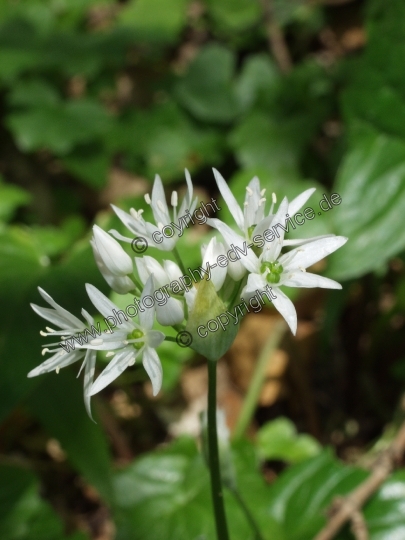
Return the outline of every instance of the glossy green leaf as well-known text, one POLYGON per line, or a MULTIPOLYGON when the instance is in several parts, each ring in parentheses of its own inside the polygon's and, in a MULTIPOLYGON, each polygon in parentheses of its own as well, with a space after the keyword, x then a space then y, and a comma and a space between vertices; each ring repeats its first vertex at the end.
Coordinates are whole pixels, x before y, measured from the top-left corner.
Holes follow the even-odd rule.
POLYGON ((306 434, 298 435, 293 423, 286 418, 279 418, 267 423, 261 427, 257 434, 257 445, 260 455, 265 459, 277 459, 293 463, 305 460, 317 454, 321 451, 321 445, 312 437, 306 434))
POLYGON ((131 0, 124 8, 119 15, 119 19, 121 23, 130 27, 134 33, 136 39, 140 41, 146 41, 159 42, 172 41, 179 33, 186 20, 186 0, 131 0))
MULTIPOLYGON (((212 514, 208 471, 193 441, 189 439, 181 439, 165 449, 141 458, 117 474, 115 480, 116 496, 119 509, 117 513, 118 540, 147 540, 181 538, 193 540, 212 540, 216 539, 212 514)), ((267 488, 259 475, 249 471, 249 467, 255 467, 254 454, 251 449, 242 448, 235 451, 235 465, 241 491, 251 511, 255 512, 266 493, 267 488)), ((245 519, 230 493, 225 490, 225 501, 230 530, 230 535, 233 540, 253 540, 253 536, 245 519)), ((265 521, 259 517, 264 539, 283 540, 279 530, 269 516, 265 521)))
POLYGON ((219 28, 227 31, 228 32, 240 32, 253 25, 258 21, 262 13, 261 7, 258 0, 207 0, 208 11, 219 28))
POLYGON ((189 67, 188 71, 178 83, 176 89, 177 100, 198 119, 206 122, 219 123, 227 123, 234 119, 238 112, 239 108, 233 84, 233 77, 235 65, 235 58, 232 52, 223 46, 212 44, 204 47, 189 67))
POLYGON ((405 141, 379 132, 367 125, 360 125, 351 138, 351 148, 342 163, 334 189, 342 199, 342 203, 333 215, 336 233, 349 237, 348 243, 328 260, 328 275, 338 279, 346 279, 360 276, 370 271, 380 269, 389 259, 405 248, 405 231, 400 218, 405 212, 405 141))

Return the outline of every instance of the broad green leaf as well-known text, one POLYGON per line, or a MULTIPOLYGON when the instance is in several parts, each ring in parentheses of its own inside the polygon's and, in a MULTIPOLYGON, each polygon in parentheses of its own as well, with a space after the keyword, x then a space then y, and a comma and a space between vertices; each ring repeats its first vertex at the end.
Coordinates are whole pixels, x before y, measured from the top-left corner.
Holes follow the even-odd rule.
POLYGON ((235 64, 234 53, 222 46, 214 44, 209 44, 203 48, 195 59, 190 65, 187 72, 178 83, 175 90, 179 103, 187 109, 198 119, 206 122, 217 123, 227 123, 234 119, 239 109, 233 84, 233 79, 235 64))
MULTIPOLYGON (((216 540, 211 503, 208 472, 201 456, 197 451, 194 440, 189 439, 181 439, 163 450, 144 456, 125 469, 117 473, 115 479, 116 498, 118 507, 116 516, 118 528, 117 540, 148 540, 182 538, 192 540, 216 540)), ((235 452, 235 465, 240 489, 251 512, 255 513, 258 506, 262 506, 267 489, 261 478, 248 467, 255 467, 254 454, 251 448, 239 448, 235 452)), ((233 497, 225 489, 225 501, 231 539, 236 540, 253 540, 254 536, 233 497)), ((260 509, 258 518, 265 539, 281 540, 284 538, 271 518, 260 515, 260 509)))
POLYGON ((273 106, 280 82, 280 75, 276 66, 271 60, 267 54, 259 54, 250 56, 246 59, 243 65, 235 87, 235 91, 241 107, 243 110, 251 108, 253 106, 257 106, 261 108, 265 108, 273 106))
POLYGON ((293 463, 305 460, 317 454, 321 451, 321 445, 312 437, 305 434, 301 435, 297 434, 296 428, 292 422, 286 418, 279 418, 267 423, 261 427, 257 434, 257 445, 260 455, 266 459, 277 459, 293 463))
POLYGON ((7 118, 6 123, 13 133, 21 150, 30 151, 44 147, 58 154, 64 155, 72 151, 76 145, 93 140, 99 137, 109 129, 110 119, 105 109, 94 101, 84 99, 63 103, 50 103, 12 113, 7 118))
POLYGON ((207 0, 207 4, 209 13, 220 30, 222 29, 228 32, 242 32, 247 28, 253 26, 260 18, 262 14, 260 3, 258 0, 207 0))
POLYGON ((147 41, 158 42, 173 41, 178 35, 186 21, 186 8, 187 0, 130 0, 119 14, 119 22, 132 28, 136 41, 147 41))
POLYGON ((21 188, 17 186, 9 184, 3 183, 0 177, 0 220, 7 221, 12 217, 16 209, 20 206, 25 205, 30 201, 31 197, 29 193, 21 188))
POLYGON ((333 215, 336 233, 349 237, 347 244, 328 259, 328 275, 338 279, 347 279, 357 277, 373 270, 381 269, 389 259, 405 248, 405 230, 399 217, 405 213, 405 141, 379 132, 367 125, 360 125, 351 136, 350 148, 340 168, 334 189, 342 199, 342 203, 333 215))

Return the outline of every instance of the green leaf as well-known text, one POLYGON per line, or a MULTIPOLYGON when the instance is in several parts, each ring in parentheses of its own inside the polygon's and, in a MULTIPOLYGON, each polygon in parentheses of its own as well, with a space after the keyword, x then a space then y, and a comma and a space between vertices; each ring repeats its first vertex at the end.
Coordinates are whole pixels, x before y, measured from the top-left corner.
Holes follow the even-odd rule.
POLYGON ((126 26, 130 26, 133 31, 136 40, 141 41, 161 42, 172 41, 176 38, 186 21, 186 0, 131 0, 122 10, 119 15, 119 21, 126 26))
POLYGON ((260 4, 258 0, 207 0, 208 10, 214 21, 218 26, 220 30, 224 30, 229 33, 234 32, 240 32, 254 25, 260 18, 262 12, 260 4))
MULTIPOLYGON (((197 451, 194 440, 183 438, 163 450, 144 456, 115 475, 115 485, 118 510, 116 516, 118 528, 117 540, 148 540, 181 538, 193 540, 212 540, 216 538, 212 511, 208 471, 201 456, 197 451)), ((259 501, 263 501, 267 488, 258 474, 253 472, 255 463, 251 447, 242 446, 235 450, 235 463, 241 490, 251 511, 255 513, 259 501)), ((236 540, 253 540, 253 536, 244 516, 231 495, 225 490, 225 501, 231 539, 236 540)), ((265 521, 259 520, 265 539, 282 540, 278 527, 268 516, 265 521)))
POLYGON ((278 459, 293 463, 305 460, 317 454, 321 451, 321 447, 315 439, 308 435, 298 435, 294 424, 286 418, 279 418, 267 423, 261 427, 257 434, 257 445, 259 452, 264 459, 278 459))
POLYGON ((44 147, 62 155, 72 151, 75 146, 81 143, 91 141, 105 133, 109 129, 110 119, 105 109, 98 103, 85 99, 67 102, 43 105, 12 113, 6 118, 6 123, 13 133, 21 150, 28 151, 39 149, 44 147))
POLYGON ((399 218, 405 211, 405 141, 381 133, 366 125, 359 125, 351 137, 350 149, 341 166, 334 189, 343 199, 338 211, 333 214, 336 232, 349 238, 347 244, 328 259, 328 274, 336 279, 347 279, 360 276, 370 271, 379 269, 390 258, 405 248, 405 230, 399 218))
POLYGON ((11 219, 16 209, 20 206, 26 205, 30 201, 31 197, 29 193, 21 188, 17 186, 3 183, 0 177, 0 220, 7 221, 11 219))
POLYGON ((276 66, 271 60, 267 54, 257 54, 248 57, 244 63, 239 77, 236 83, 235 91, 241 106, 243 110, 256 106, 262 108, 272 107, 280 84, 280 75, 276 66))
POLYGON ((188 71, 178 83, 175 90, 179 103, 189 110, 197 119, 207 122, 218 123, 227 123, 234 119, 238 113, 239 109, 233 84, 233 78, 235 66, 235 57, 231 51, 220 45, 211 44, 204 47, 189 67, 188 71))

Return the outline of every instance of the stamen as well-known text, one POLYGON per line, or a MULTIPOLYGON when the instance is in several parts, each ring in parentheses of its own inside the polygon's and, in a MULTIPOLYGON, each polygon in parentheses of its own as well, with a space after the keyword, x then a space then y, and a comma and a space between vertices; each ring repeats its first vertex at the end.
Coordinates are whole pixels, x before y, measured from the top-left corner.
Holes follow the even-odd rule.
POLYGON ((91 340, 90 343, 92 345, 99 345, 103 344, 103 339, 98 338, 98 339, 91 340))
POLYGON ((173 207, 177 207, 178 203, 178 196, 177 191, 173 191, 171 197, 171 204, 173 207))
POLYGON ((60 370, 60 366, 57 366, 55 370, 57 375, 58 373, 59 375, 60 370))
POLYGON ((145 198, 146 203, 150 205, 151 203, 151 199, 149 194, 148 193, 144 195, 144 200, 145 198))
POLYGON ((252 189, 248 186, 247 185, 246 190, 249 196, 251 196, 253 193, 252 189))
POLYGON ((40 333, 41 336, 47 337, 48 335, 48 334, 41 330, 40 333))
POLYGON ((265 188, 260 191, 260 195, 263 197, 266 191, 266 188, 265 188))
POLYGON ((123 343, 124 345, 128 345, 129 342, 126 340, 124 340, 123 343))
POLYGON ((139 220, 140 216, 140 213, 138 212, 133 208, 130 209, 130 214, 137 220, 139 220))
POLYGON ((162 202, 163 201, 158 200, 157 203, 158 208, 163 212, 165 211, 165 208, 162 202))
POLYGON ((44 348, 41 353, 43 357, 47 352, 51 352, 50 351, 48 348, 44 348))
POLYGON ((265 198, 261 198, 259 201, 258 206, 260 206, 264 203, 265 203, 267 199, 265 198))
POLYGON ((250 205, 249 204, 246 200, 246 202, 244 202, 244 206, 246 207, 250 205))
POLYGON ((164 227, 164 224, 162 222, 158 222, 158 228, 162 231, 164 227))
POLYGON ((51 332, 55 332, 55 330, 49 327, 46 327, 46 329, 47 331, 53 333, 51 332))
POLYGON ((107 359, 109 357, 111 357, 115 355, 115 352, 111 351, 109 351, 106 355, 107 359))
POLYGON ((277 199, 276 194, 273 192, 272 195, 272 201, 275 205, 277 201, 277 199))
POLYGON ((306 272, 306 269, 302 267, 299 267, 299 268, 302 272, 306 272))

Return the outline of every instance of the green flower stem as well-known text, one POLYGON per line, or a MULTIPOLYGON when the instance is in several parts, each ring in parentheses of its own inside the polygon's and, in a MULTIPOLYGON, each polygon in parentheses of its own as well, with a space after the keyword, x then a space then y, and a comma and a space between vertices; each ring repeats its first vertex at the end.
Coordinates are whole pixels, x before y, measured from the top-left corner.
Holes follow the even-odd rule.
POLYGON ((250 525, 253 532, 254 532, 255 536, 254 540, 264 540, 264 539, 253 516, 245 502, 240 493, 236 487, 229 485, 225 485, 233 495, 235 499, 244 513, 246 518, 250 525))
POLYGON ((250 423, 260 395, 268 365, 269 359, 276 349, 287 327, 285 320, 281 320, 276 323, 273 331, 269 337, 260 354, 245 398, 232 436, 233 440, 237 440, 242 437, 250 423))
POLYGON ((217 540, 229 540, 228 528, 226 518, 224 505, 222 484, 221 479, 219 455, 218 447, 217 424, 217 400, 216 391, 217 363, 213 361, 208 360, 208 443, 209 463, 211 483, 211 489, 217 536, 217 540))
POLYGON ((186 275, 187 273, 183 262, 180 256, 176 247, 173 249, 173 253, 178 265, 183 273, 183 275, 186 275))
POLYGON ((132 282, 133 281, 138 290, 133 294, 141 294, 143 290, 143 286, 142 285, 133 274, 132 278, 132 282))

